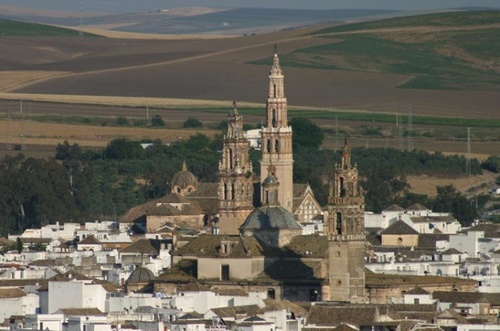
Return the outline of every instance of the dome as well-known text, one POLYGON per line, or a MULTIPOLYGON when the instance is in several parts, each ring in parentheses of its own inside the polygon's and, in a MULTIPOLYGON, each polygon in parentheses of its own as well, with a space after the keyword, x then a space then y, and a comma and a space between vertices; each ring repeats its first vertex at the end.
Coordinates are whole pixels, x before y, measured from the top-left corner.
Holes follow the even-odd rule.
POLYGON ((141 267, 138 267, 131 273, 127 280, 127 283, 146 283, 153 279, 155 277, 153 273, 149 269, 141 267))
POLYGON ((185 190, 189 193, 197 189, 198 181, 194 174, 187 170, 186 164, 184 161, 183 165, 182 170, 178 172, 174 175, 172 180, 170 184, 173 192, 176 193, 183 193, 185 190))
POLYGON ((257 208, 249 214, 244 223, 241 227, 242 230, 259 229, 263 230, 268 229, 302 229, 296 221, 293 214, 282 207, 278 206, 262 206, 264 207, 257 208))
POLYGON ((263 184, 264 185, 268 185, 277 184, 278 182, 276 178, 275 176, 274 178, 274 176, 270 174, 269 176, 264 179, 263 184))

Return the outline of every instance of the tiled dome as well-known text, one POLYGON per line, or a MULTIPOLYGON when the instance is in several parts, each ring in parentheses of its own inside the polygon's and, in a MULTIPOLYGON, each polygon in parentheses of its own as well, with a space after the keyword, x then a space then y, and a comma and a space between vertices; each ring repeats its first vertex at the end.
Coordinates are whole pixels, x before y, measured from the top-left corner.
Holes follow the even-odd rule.
POLYGON ((149 269, 141 267, 138 267, 131 273, 127 280, 127 283, 146 283, 153 279, 155 277, 153 273, 149 269))
POLYGON ((278 206, 262 206, 264 207, 257 208, 249 214, 244 223, 241 227, 242 230, 265 229, 299 229, 301 228, 295 219, 293 214, 282 207, 278 206))
POLYGON ((180 193, 185 190, 190 188, 189 192, 196 189, 198 185, 198 180, 194 174, 187 170, 186 164, 184 161, 183 165, 182 170, 176 173, 173 177, 170 183, 175 192, 178 187, 179 191, 175 193, 180 193))

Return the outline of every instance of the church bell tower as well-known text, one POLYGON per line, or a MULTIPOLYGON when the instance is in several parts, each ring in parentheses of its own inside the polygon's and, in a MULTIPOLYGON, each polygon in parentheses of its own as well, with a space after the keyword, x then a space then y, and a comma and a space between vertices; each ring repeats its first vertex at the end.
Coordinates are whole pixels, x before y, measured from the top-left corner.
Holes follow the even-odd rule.
POLYGON ((275 51, 273 58, 273 64, 269 76, 269 80, 268 95, 266 105, 266 122, 261 134, 261 149, 262 153, 261 162, 261 184, 268 175, 263 169, 270 169, 270 167, 276 171, 272 174, 279 182, 278 198, 280 206, 292 212, 293 204, 293 164, 292 141, 292 128, 288 125, 287 118, 287 101, 284 90, 284 77, 279 62, 279 58, 275 51))
POLYGON ((328 238, 329 284, 329 293, 325 293, 330 301, 341 301, 355 303, 363 303, 365 298, 365 278, 364 267, 365 245, 364 222, 364 197, 362 189, 358 183, 358 171, 356 165, 352 166, 351 161, 351 152, 346 142, 342 150, 342 157, 341 164, 335 167, 334 181, 330 188, 330 192, 328 200, 328 210, 325 228, 328 238))
POLYGON ((219 234, 226 234, 235 235, 239 233, 239 228, 253 209, 253 173, 252 166, 249 156, 250 142, 244 137, 243 122, 243 118, 237 111, 236 103, 233 101, 233 109, 228 116, 228 124, 227 133, 224 137, 223 144, 222 158, 219 164, 219 170, 218 174, 219 182, 218 192, 219 196, 219 234))

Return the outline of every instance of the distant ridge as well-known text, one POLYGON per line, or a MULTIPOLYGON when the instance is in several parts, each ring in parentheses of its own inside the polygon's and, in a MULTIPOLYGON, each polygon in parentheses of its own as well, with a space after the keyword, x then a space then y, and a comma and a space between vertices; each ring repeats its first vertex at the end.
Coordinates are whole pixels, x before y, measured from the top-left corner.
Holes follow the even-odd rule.
MULTIPOLYGON (((340 22, 348 20, 362 20, 397 16, 400 11, 386 10, 346 9, 340 10, 307 10, 247 8, 222 8, 216 9, 212 8, 194 7, 191 8, 162 9, 146 12, 93 16, 83 16, 82 21, 82 26, 103 28, 113 30, 131 32, 163 34, 198 34, 202 33, 243 34, 259 33, 327 22, 340 22)), ((16 15, 15 20, 27 21, 62 26, 78 26, 80 22, 77 12, 72 15, 54 15, 46 16, 30 14, 26 16, 16 15)), ((7 14, 0 12, 0 18, 12 18, 7 14)))

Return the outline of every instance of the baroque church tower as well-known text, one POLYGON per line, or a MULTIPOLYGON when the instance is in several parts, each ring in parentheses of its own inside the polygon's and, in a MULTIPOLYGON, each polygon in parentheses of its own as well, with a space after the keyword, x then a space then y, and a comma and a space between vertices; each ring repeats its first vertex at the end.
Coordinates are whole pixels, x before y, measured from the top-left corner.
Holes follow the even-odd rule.
POLYGON ((253 173, 252 166, 249 156, 250 142, 244 137, 243 122, 243 117, 238 113, 235 101, 233 104, 234 108, 228 116, 228 126, 227 133, 224 137, 223 144, 222 159, 219 164, 219 173, 218 171, 219 185, 218 189, 219 195, 219 228, 220 234, 233 234, 235 235, 239 233, 239 227, 254 208, 253 203, 253 173))
POLYGON ((364 215, 364 197, 362 189, 358 183, 358 172, 356 165, 352 166, 351 161, 351 152, 346 142, 342 150, 342 159, 340 165, 336 165, 333 184, 330 188, 330 192, 328 200, 328 214, 325 229, 328 239, 329 285, 329 293, 324 293, 324 297, 331 301, 341 301, 355 303, 364 303, 365 289, 364 258, 365 254, 364 215))
POLYGON ((280 206, 292 212, 293 204, 293 164, 292 141, 292 128, 288 125, 287 118, 287 101, 284 90, 284 76, 280 67, 278 54, 274 53, 273 64, 269 76, 269 83, 268 96, 266 106, 266 123, 261 132, 261 148, 262 152, 261 163, 261 184, 269 174, 262 170, 271 168, 276 171, 272 174, 279 182, 278 198, 280 206))

